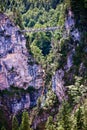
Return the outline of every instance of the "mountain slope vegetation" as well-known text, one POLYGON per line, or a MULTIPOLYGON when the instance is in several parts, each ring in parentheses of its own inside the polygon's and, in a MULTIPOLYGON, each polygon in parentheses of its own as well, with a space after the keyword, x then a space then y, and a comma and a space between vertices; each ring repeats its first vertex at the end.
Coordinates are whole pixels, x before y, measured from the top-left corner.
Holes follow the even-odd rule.
MULTIPOLYGON (((20 112, 16 115, 11 115, 11 127, 9 127, 8 122, 5 118, 5 116, 3 117, 6 113, 1 107, 0 110, 0 129, 3 130, 11 130, 9 129, 16 130, 30 130, 34 129, 41 130, 87 130, 87 21, 87 0, 42 0, 0 0, 0 12, 6 14, 20 29, 21 30, 25 30, 31 28, 43 28, 59 26, 62 28, 54 31, 30 33, 26 32, 24 34, 26 38, 26 46, 29 53, 32 57, 35 63, 41 65, 45 72, 44 83, 45 83, 44 87, 44 91, 42 95, 38 98, 37 103, 34 107, 20 112), (62 82, 64 89, 65 95, 60 103, 58 94, 62 95, 61 92, 62 86, 60 82, 62 82), (61 69, 64 73, 63 80, 59 77, 54 76, 60 74, 61 77, 61 71, 61 69), (57 88, 53 88, 53 83, 58 85, 57 88), (66 26, 67 22, 69 26, 66 26)), ((0 91, 1 96, 7 92, 9 96, 8 90, 4 91, 0 91)), ((20 93, 20 89, 16 90, 20 93)), ((23 89, 22 92, 26 92, 23 89)))

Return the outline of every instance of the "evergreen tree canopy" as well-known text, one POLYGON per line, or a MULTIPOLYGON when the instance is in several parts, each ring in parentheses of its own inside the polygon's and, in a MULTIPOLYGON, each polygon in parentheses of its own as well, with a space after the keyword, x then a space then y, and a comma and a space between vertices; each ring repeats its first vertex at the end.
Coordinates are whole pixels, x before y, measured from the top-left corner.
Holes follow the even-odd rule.
POLYGON ((20 130, 31 130, 30 125, 29 115, 27 111, 24 111, 22 117, 22 121, 20 126, 20 130))
POLYGON ((18 121, 16 117, 14 116, 13 115, 12 124, 12 130, 18 130, 18 121))

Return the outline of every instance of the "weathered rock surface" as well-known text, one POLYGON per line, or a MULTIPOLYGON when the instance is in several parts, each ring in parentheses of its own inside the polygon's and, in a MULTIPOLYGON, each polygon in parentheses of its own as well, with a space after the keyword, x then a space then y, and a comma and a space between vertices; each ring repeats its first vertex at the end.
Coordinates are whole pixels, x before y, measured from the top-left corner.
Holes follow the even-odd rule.
POLYGON ((21 33, 20 32, 19 28, 14 25, 14 23, 12 23, 8 17, 3 14, 0 14, 0 90, 2 90, 6 88, 8 88, 12 85, 17 86, 17 87, 26 89, 27 88, 30 86, 32 86, 36 88, 37 89, 44 86, 43 78, 44 76, 44 72, 41 67, 41 66, 34 64, 31 66, 32 65, 28 65, 28 59, 29 55, 26 48, 26 40, 23 34, 21 33))
POLYGON ((73 65, 73 57, 75 53, 75 49, 76 47, 79 43, 80 39, 81 39, 79 30, 76 28, 75 27, 75 22, 74 15, 71 9, 69 9, 67 15, 65 22, 65 24, 66 30, 71 37, 72 39, 72 43, 69 43, 69 48, 70 46, 69 50, 70 50, 68 54, 67 55, 67 62, 66 69, 69 70, 70 70, 70 69, 73 65))
POLYGON ((27 51, 26 46, 26 40, 23 34, 21 33, 19 28, 15 26, 13 22, 5 15, 0 13, 0 91, 0 106, 7 107, 9 112, 13 113, 17 113, 17 112, 26 108, 32 107, 36 105, 37 100, 39 96, 41 96, 43 89, 42 89, 44 86, 44 71, 41 67, 41 66, 34 63, 32 65, 28 63, 30 58, 31 59, 33 63, 33 60, 27 51), (30 87, 36 90, 34 91, 29 90, 28 92, 25 92, 26 89, 30 87), (20 90, 17 91, 16 93, 15 90, 12 90, 11 86, 17 87, 15 88, 20 90), (6 93, 2 93, 2 89, 6 91, 6 93), (20 89, 24 89, 23 92, 20 89))
POLYGON ((69 9, 67 15, 65 22, 65 26, 68 33, 69 34, 70 34, 74 42, 76 41, 80 41, 80 33, 78 29, 76 28, 75 27, 75 22, 74 15, 71 9, 69 9))
POLYGON ((65 27, 68 34, 69 35, 71 36, 72 40, 71 42, 70 40, 70 42, 67 49, 68 50, 66 60, 66 64, 62 67, 64 68, 61 68, 55 72, 55 74, 52 78, 52 88, 53 90, 56 94, 59 100, 59 102, 62 102, 63 100, 68 98, 66 95, 66 91, 65 82, 66 84, 65 77, 65 73, 70 76, 70 80, 72 80, 73 75, 71 71, 71 73, 69 73, 70 70, 73 66, 73 57, 75 54, 76 48, 79 44, 80 38, 80 33, 78 29, 76 28, 75 27, 75 22, 74 15, 71 9, 70 8, 67 12, 67 16, 65 22, 65 27))
POLYGON ((52 77, 52 89, 56 94, 58 98, 59 102, 62 102, 66 96, 65 94, 65 90, 63 76, 64 78, 64 72, 61 68, 60 70, 56 71, 55 75, 52 77))

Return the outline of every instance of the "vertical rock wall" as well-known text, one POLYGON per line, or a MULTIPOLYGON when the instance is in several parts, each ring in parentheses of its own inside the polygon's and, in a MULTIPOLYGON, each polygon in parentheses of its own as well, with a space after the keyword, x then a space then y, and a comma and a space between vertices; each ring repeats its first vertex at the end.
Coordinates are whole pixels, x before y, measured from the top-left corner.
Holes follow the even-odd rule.
MULTIPOLYGON (((3 105, 2 99, 5 103, 5 100, 7 100, 7 103, 6 103, 9 109, 11 109, 11 111, 15 113, 16 112, 20 110, 26 108, 30 108, 28 107, 36 105, 37 98, 42 94, 42 89, 44 86, 44 70, 40 67, 42 66, 33 63, 32 65, 28 64, 29 60, 27 59, 31 59, 31 57, 28 53, 26 47, 26 40, 23 34, 21 33, 19 28, 15 26, 13 22, 5 15, 1 13, 0 14, 0 87, 1 93, 3 89, 4 90, 11 93, 13 91, 10 87, 10 86, 14 86, 14 87, 26 90, 27 89, 30 87, 35 89, 36 91, 37 89, 37 93, 33 91, 32 93, 30 89, 27 93, 25 93, 20 91, 19 95, 15 94, 12 95, 12 96, 5 94, 1 95, 4 97, 2 98, 1 99, 1 103, 0 105, 3 105)), ((33 62, 33 59, 32 60, 33 62)), ((15 93, 15 90, 14 91, 15 93)))
MULTIPOLYGON (((73 66, 73 57, 75 54, 75 50, 78 45, 79 45, 80 39, 80 34, 79 30, 75 27, 75 22, 74 15, 71 9, 70 8, 67 12, 65 22, 65 27, 68 34, 68 36, 70 36, 72 40, 72 42, 70 41, 71 43, 68 44, 68 48, 66 48, 70 51, 67 52, 66 61, 65 67, 64 65, 62 69, 61 68, 55 72, 55 74, 52 78, 52 88, 53 90, 56 94, 58 96, 59 102, 62 102, 63 100, 68 98, 66 95, 66 89, 65 84, 66 82, 64 78, 65 78, 65 74, 66 72, 69 76, 69 72, 70 70, 73 66)), ((72 73, 71 75, 73 75, 72 73)), ((69 80, 71 80, 70 78, 69 80)))

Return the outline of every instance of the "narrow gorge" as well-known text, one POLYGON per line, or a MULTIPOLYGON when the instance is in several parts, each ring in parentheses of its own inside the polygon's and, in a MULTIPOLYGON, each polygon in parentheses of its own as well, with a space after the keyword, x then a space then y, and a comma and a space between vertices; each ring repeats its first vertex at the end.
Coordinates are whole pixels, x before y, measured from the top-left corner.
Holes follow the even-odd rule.
MULTIPOLYGON (((68 125, 63 124, 70 124, 65 122, 66 118, 62 118, 65 111, 65 117, 69 118, 66 114, 70 114, 71 119, 76 121, 77 117, 74 114, 81 108, 82 112, 86 103, 87 95, 87 24, 86 22, 87 18, 86 14, 87 10, 86 3, 81 0, 79 2, 70 0, 66 0, 62 1, 56 0, 55 1, 51 0, 40 2, 35 2, 26 0, 26 2, 22 1, 18 2, 15 0, 12 2, 9 0, 3 7, 3 2, 1 2, 0 10, 0 129, 3 130, 2 127, 5 126, 6 130, 16 130, 12 128, 12 120, 14 116, 17 118, 19 127, 17 130, 25 130, 21 128, 22 116, 23 111, 25 110, 28 112, 30 119, 30 125, 31 130, 83 130, 81 129, 77 129, 77 124, 73 122, 73 127, 68 129, 68 125), (60 28, 53 30, 49 29, 53 27, 60 28), (31 32, 27 32, 27 31, 30 27, 31 32), (38 31, 33 32, 34 29, 38 31), (50 127, 52 123, 52 128, 50 127), (67 111, 70 110, 70 113, 67 111), (45 29, 45 31, 42 30, 45 29)), ((86 130, 86 127, 83 129, 86 130)))

